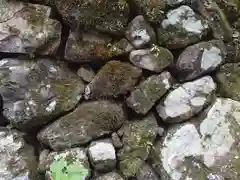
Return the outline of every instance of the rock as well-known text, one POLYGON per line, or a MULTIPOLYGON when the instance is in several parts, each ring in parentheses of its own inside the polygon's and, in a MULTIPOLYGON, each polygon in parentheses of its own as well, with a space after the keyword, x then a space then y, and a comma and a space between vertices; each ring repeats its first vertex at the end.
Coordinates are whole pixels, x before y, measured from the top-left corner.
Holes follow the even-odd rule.
POLYGON ((0 4, 0 34, 1 32, 0 41, 0 52, 17 53, 24 53, 31 54, 35 53, 42 54, 52 54, 56 53, 59 43, 60 45, 61 31, 61 26, 59 22, 55 20, 49 18, 51 12, 51 8, 46 6, 15 1, 2 0, 0 4))
POLYGON ((155 118, 153 114, 151 114, 140 120, 131 121, 128 123, 124 124, 120 130, 117 132, 122 135, 122 141, 124 145, 122 149, 119 151, 118 155, 119 163, 119 167, 122 174, 126 177, 132 177, 137 175, 142 167, 144 163, 144 162, 148 157, 149 153, 153 146, 154 141, 157 135, 158 127, 158 125, 155 118))
POLYGON ((65 21, 70 25, 71 29, 75 30, 77 28, 86 29, 86 30, 95 28, 98 31, 115 34, 116 35, 120 35, 124 33, 124 29, 127 25, 128 18, 129 14, 129 8, 128 3, 124 0, 110 0, 112 1, 104 0, 99 1, 83 0, 67 0, 69 1, 61 0, 56 0, 56 6, 65 21))
POLYGON ((109 51, 109 56, 113 57, 114 56, 124 55, 132 51, 133 49, 134 51, 134 48, 127 39, 124 38, 119 41, 115 43, 111 44, 109 44, 110 47, 108 53, 109 51))
POLYGON ((239 32, 235 32, 236 36, 237 37, 232 39, 234 40, 225 44, 226 45, 227 53, 226 61, 229 63, 240 62, 240 29, 239 32))
POLYGON ((239 165, 240 152, 239 148, 240 122, 239 116, 240 102, 229 99, 218 98, 216 101, 204 117, 201 119, 183 124, 177 125, 169 129, 165 137, 160 141, 158 141, 151 156, 155 170, 161 175, 162 179, 167 180, 194 179, 223 180, 225 179, 238 180, 240 176, 239 165))
POLYGON ((188 82, 183 84, 179 87, 174 90, 167 95, 164 101, 159 104, 156 109, 157 109, 158 115, 167 123, 174 123, 181 122, 187 120, 192 117, 198 113, 211 102, 212 99, 215 91, 216 90, 216 86, 213 80, 210 76, 206 76, 192 82, 188 82))
POLYGON ((67 115, 62 117, 42 130, 38 134, 38 138, 42 143, 46 144, 55 150, 61 150, 69 148, 78 145, 82 145, 88 143, 88 142, 104 135, 109 134, 114 131, 121 127, 125 120, 125 115, 122 106, 108 101, 95 101, 91 102, 85 102, 81 104, 71 113, 67 115))
POLYGON ((142 73, 141 69, 135 67, 128 63, 125 63, 117 61, 110 61, 103 67, 100 70, 94 78, 90 83, 85 89, 85 99, 96 99, 104 97, 116 97, 122 94, 126 94, 127 92, 132 90, 134 86, 137 82, 142 73))
POLYGON ((128 39, 135 48, 142 48, 153 43, 156 43, 156 35, 153 29, 144 18, 142 15, 138 15, 140 16, 136 16, 129 24, 127 29, 125 33, 126 38, 128 39))
POLYGON ((12 59, 8 58, 0 60, 0 75, 1 79, 0 86, 0 93, 2 96, 4 103, 4 108, 3 115, 9 120, 13 126, 21 129, 25 131, 31 130, 36 127, 40 127, 63 113, 73 109, 79 101, 84 90, 84 86, 83 83, 79 77, 68 69, 63 63, 52 61, 54 60, 40 58, 33 61, 26 59, 12 59))
POLYGON ((170 10, 167 14, 167 19, 162 20, 161 26, 158 30, 158 38, 159 44, 161 44, 171 49, 183 48, 190 44, 192 44, 197 42, 201 40, 203 36, 207 33, 208 29, 208 25, 206 21, 194 12, 189 6, 183 5, 177 8, 178 9, 170 10))
POLYGON ((111 136, 112 142, 112 143, 116 149, 122 148, 123 146, 123 145, 120 138, 116 132, 113 132, 111 136))
POLYGON ((19 131, 14 130, 10 130, 6 128, 0 128, 0 167, 1 169, 0 174, 0 178, 3 180, 35 180, 37 177, 36 168, 37 170, 37 161, 34 152, 34 148, 25 142, 24 138, 24 134, 19 132, 19 131))
POLYGON ((190 5, 196 1, 198 0, 166 0, 167 2, 166 1, 167 5, 171 6, 175 7, 173 6, 178 6, 182 4, 186 4, 190 5))
POLYGON ((83 66, 80 68, 79 69, 77 72, 77 73, 79 76, 80 77, 86 82, 89 82, 87 83, 91 82, 91 81, 94 77, 95 76, 95 72, 93 70, 90 66, 84 65, 86 66, 83 66))
POLYGON ((153 45, 151 49, 145 49, 135 50, 131 52, 129 58, 130 60, 134 65, 139 67, 145 69, 156 72, 160 72, 165 68, 173 64, 173 58, 174 58, 171 52, 165 48, 154 45, 153 45))
POLYGON ((127 105, 131 108, 136 112, 140 114, 145 114, 152 108, 156 101, 160 99, 169 89, 172 85, 172 78, 170 73, 168 72, 164 72, 159 75, 155 75, 151 76, 144 81, 140 83, 140 85, 136 87, 134 91, 132 91, 130 97, 128 97, 126 101, 127 105))
POLYGON ((137 180, 160 180, 160 179, 156 173, 154 171, 148 164, 144 164, 140 170, 138 175, 137 176, 137 180))
POLYGON ((176 68, 178 76, 181 81, 186 81, 194 79, 203 75, 205 75, 213 71, 225 62, 225 58, 227 53, 226 50, 225 46, 223 42, 218 40, 211 40, 213 41, 203 42, 187 47, 182 53, 179 57, 176 63, 176 68))
POLYGON ((111 172, 106 174, 96 177, 98 178, 94 178, 94 180, 124 180, 119 174, 114 172, 111 172))
POLYGON ((89 158, 91 163, 96 170, 104 172, 108 172, 115 168, 117 162, 116 157, 116 153, 113 145, 110 140, 98 140, 100 141, 95 141, 91 143, 88 149, 89 158))

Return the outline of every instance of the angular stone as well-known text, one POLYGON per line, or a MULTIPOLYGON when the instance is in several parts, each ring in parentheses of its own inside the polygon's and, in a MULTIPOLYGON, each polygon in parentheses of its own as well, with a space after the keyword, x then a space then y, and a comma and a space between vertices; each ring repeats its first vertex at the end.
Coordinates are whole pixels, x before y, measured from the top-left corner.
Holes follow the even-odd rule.
POLYGON ((137 180, 160 180, 160 178, 152 168, 152 166, 151 168, 148 164, 144 164, 140 170, 137 176, 137 180))
POLYGON ((128 39, 135 48, 141 48, 146 47, 146 46, 151 44, 156 43, 156 35, 153 29, 144 18, 142 15, 138 15, 140 16, 136 16, 129 24, 127 29, 125 33, 126 38, 128 39))
POLYGON ((93 70, 90 66, 84 65, 86 66, 83 66, 80 68, 79 69, 77 72, 77 73, 79 76, 80 77, 86 82, 89 82, 87 83, 91 82, 91 81, 94 77, 95 76, 95 72, 93 70))
POLYGON ((116 97, 122 94, 126 94, 127 92, 132 90, 134 86, 137 82, 142 73, 142 70, 136 67, 135 67, 128 63, 125 63, 117 61, 110 61, 103 67, 100 70, 94 78, 90 83, 85 89, 85 99, 95 99, 107 97, 116 97))
POLYGON ((24 134, 14 130, 10 130, 6 128, 0 128, 0 170, 1 168, 0 175, 0 179, 5 180, 33 180, 37 178, 37 172, 36 174, 37 165, 37 161, 36 157, 34 153, 34 148, 25 142, 24 138, 24 134))
POLYGON ((160 72, 165 68, 173 64, 173 58, 174 58, 171 52, 165 48, 154 45, 153 45, 151 49, 145 49, 135 50, 131 52, 129 58, 132 63, 137 66, 141 68, 156 72, 160 72))
POLYGON ((11 59, 9 58, 0 60, 0 75, 1 79, 0 86, 0 90, 4 103, 4 109, 3 113, 7 119, 11 122, 12 125, 25 131, 30 130, 33 128, 41 126, 52 120, 61 114, 74 108, 79 101, 84 90, 84 86, 82 81, 76 74, 72 72, 62 63, 53 61, 54 60, 40 58, 32 61, 28 59, 11 59))
POLYGON ((67 115, 62 117, 58 120, 41 130, 38 134, 38 138, 42 143, 46 144, 55 150, 66 149, 78 145, 86 144, 90 141, 107 134, 109 134, 114 131, 121 127, 125 120, 125 115, 122 106, 108 101, 94 101, 92 102, 86 102, 81 104, 71 113, 67 115))
POLYGON ((111 172, 106 174, 96 177, 98 178, 94 178, 94 180, 124 180, 119 174, 114 172, 111 172))
POLYGON ((146 114, 153 106, 158 99, 159 99, 171 88, 172 84, 172 78, 170 73, 168 72, 164 72, 159 75, 155 75, 151 76, 147 79, 145 81, 141 82, 139 86, 136 87, 134 91, 132 91, 130 97, 128 97, 126 101, 127 105, 131 108, 136 112, 140 114, 146 114))
POLYGON ((162 179, 167 180, 193 179, 194 180, 202 179, 213 180, 223 180, 225 179, 238 180, 240 176, 239 166, 240 150, 239 138, 240 132, 240 102, 229 99, 218 98, 206 115, 199 120, 177 125, 169 129, 162 141, 158 141, 152 154, 151 159, 156 171, 160 174, 162 179))
POLYGON ((117 56, 126 54, 132 51, 133 49, 134 51, 134 48, 127 39, 124 38, 119 41, 115 43, 111 44, 109 44, 110 48, 109 46, 109 56, 114 57, 112 56, 117 56))
POLYGON ((1 0, 0 5, 0 34, 1 32, 0 41, 0 52, 17 53, 26 53, 30 54, 34 53, 43 54, 52 54, 56 53, 57 48, 60 43, 61 33, 61 24, 57 21, 49 18, 51 12, 51 8, 46 6, 15 1, 1 0))
POLYGON ((210 76, 206 76, 192 82, 188 82, 183 84, 179 87, 174 90, 167 95, 164 101, 159 104, 156 109, 159 115, 163 120, 164 121, 168 123, 174 123, 181 122, 187 120, 200 112, 206 105, 210 104, 216 89, 216 86, 213 80, 210 76))
POLYGON ((186 47, 187 45, 195 43, 201 40, 203 36, 207 33, 208 29, 208 25, 206 21, 194 12, 189 6, 183 5, 177 8, 178 9, 170 10, 167 14, 167 19, 162 20, 161 26, 158 30, 158 38, 159 44, 161 44, 165 46, 170 49, 174 49, 186 47))
POLYGON ((112 143, 116 149, 122 148, 123 146, 123 145, 120 138, 116 132, 113 132, 111 136, 112 142, 112 143))
POLYGON ((93 166, 96 170, 104 172, 108 172, 115 168, 117 162, 116 157, 116 153, 113 145, 110 140, 101 140, 97 141, 93 141, 90 145, 88 149, 88 153, 90 161, 93 166))
POLYGON ((226 54, 227 54, 225 46, 223 42, 218 40, 211 40, 213 41, 203 42, 187 47, 182 53, 179 57, 176 63, 176 68, 178 76, 181 81, 186 81, 194 79, 200 76, 205 75, 213 71, 225 62, 226 54))

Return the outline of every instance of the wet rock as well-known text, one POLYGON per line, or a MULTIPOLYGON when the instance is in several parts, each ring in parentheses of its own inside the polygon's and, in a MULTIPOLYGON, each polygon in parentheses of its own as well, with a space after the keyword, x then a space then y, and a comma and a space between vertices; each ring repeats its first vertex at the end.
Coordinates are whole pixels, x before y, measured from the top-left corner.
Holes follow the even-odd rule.
POLYGON ((37 59, 32 61, 28 59, 8 59, 10 58, 0 60, 0 74, 1 78, 0 87, 0 93, 2 96, 4 104, 4 109, 3 113, 8 120, 10 121, 12 125, 25 131, 30 130, 33 128, 41 126, 52 120, 61 114, 74 108, 80 99, 84 89, 83 83, 79 77, 68 69, 63 63, 58 62, 48 59, 37 59))
POLYGON ((128 91, 132 90, 134 86, 137 82, 139 77, 140 77, 142 72, 139 68, 135 67, 128 63, 125 63, 117 61, 110 61, 103 67, 100 70, 94 78, 90 83, 85 89, 85 99, 95 99, 105 97, 116 97, 122 94, 126 94, 128 91))
POLYGON ((160 72, 165 68, 169 66, 173 63, 173 58, 174 58, 171 52, 165 48, 154 45, 153 45, 151 49, 145 49, 135 50, 131 52, 129 58, 132 63, 137 66, 141 68, 156 72, 160 72))
POLYGON ((37 176, 36 170, 37 166, 37 162, 36 158, 34 154, 34 148, 26 143, 23 138, 24 134, 14 130, 10 130, 6 128, 0 128, 0 167, 1 169, 0 174, 0 178, 6 180, 16 180, 20 179, 33 180, 38 177, 37 176))
POLYGON ((211 40, 213 41, 203 42, 187 47, 182 53, 179 57, 176 64, 176 69, 180 80, 183 81, 191 80, 203 75, 204 75, 213 71, 217 68, 223 63, 225 62, 226 54, 226 50, 225 46, 223 42, 218 40, 211 40))
POLYGON ((163 140, 157 143, 151 157, 156 171, 161 175, 162 179, 167 180, 194 179, 222 180, 225 179, 237 180, 240 176, 239 171, 239 164, 240 152, 239 147, 240 121, 239 116, 240 104, 238 101, 234 101, 230 99, 226 99, 219 98, 216 101, 207 113, 202 119, 175 126, 169 129, 163 140))
POLYGON ((115 43, 107 45, 109 46, 109 56, 113 57, 114 56, 124 55, 132 51, 133 49, 134 51, 134 48, 127 39, 124 38, 119 41, 115 43))
POLYGON ((206 76, 192 82, 185 83, 168 94, 163 102, 160 103, 156 108, 159 115, 164 121, 168 123, 172 123, 181 122, 190 118, 200 112, 204 107, 210 103, 213 97, 216 87, 216 86, 213 80, 210 76, 206 76))
POLYGON ((100 176, 96 178, 93 179, 95 180, 124 180, 119 174, 114 172, 111 172, 100 176))
POLYGON ((125 115, 123 111, 122 106, 108 101, 95 101, 91 102, 85 102, 81 104, 71 113, 67 115, 62 117, 39 132, 38 138, 42 143, 46 144, 55 150, 70 148, 71 147, 88 143, 88 142, 104 135, 109 134, 114 131, 121 127, 125 120, 125 115))
POLYGON ((132 177, 137 175, 142 167, 144 163, 144 162, 148 157, 149 153, 153 146, 153 143, 157 135, 158 127, 158 125, 155 118, 153 114, 151 114, 140 120, 138 120, 132 121, 123 125, 122 127, 118 132, 118 134, 122 135, 122 141, 124 145, 122 149, 120 150, 118 154, 119 160, 119 167, 122 174, 126 177, 132 177))
POLYGON ((136 16, 129 24, 127 29, 125 33, 126 38, 128 39, 135 48, 141 48, 146 47, 146 46, 151 44, 156 43, 156 35, 153 29, 144 18, 142 15, 138 15, 140 16, 136 16))
POLYGON ((130 96, 126 101, 127 105, 131 108, 136 112, 140 114, 145 114, 150 110, 157 100, 161 98, 169 89, 172 85, 172 78, 170 73, 168 72, 164 72, 159 75, 155 75, 151 76, 144 81, 140 83, 140 85, 136 87, 134 91, 132 91, 130 96))
POLYGON ((113 145, 110 140, 98 140, 100 141, 95 141, 91 143, 88 149, 89 158, 91 163, 96 170, 104 172, 108 172, 115 168, 117 160, 116 159, 116 153, 113 145))
POLYGON ((159 176, 154 171, 148 164, 145 164, 140 170, 138 175, 137 176, 137 180, 160 180, 159 176))
POLYGON ((94 77, 95 76, 95 72, 93 70, 90 66, 84 65, 86 66, 83 66, 80 68, 79 69, 77 72, 77 73, 79 76, 80 77, 86 82, 89 82, 87 83, 91 82, 91 81, 94 77))
POLYGON ((57 48, 60 43, 61 30, 61 26, 59 22, 55 20, 49 18, 51 12, 51 8, 46 6, 33 4, 28 4, 17 1, 12 1, 2 0, 0 4, 0 12, 1 16, 0 21, 0 34, 1 32, 0 41, 0 52, 19 53, 26 53, 30 54, 34 53, 43 54, 52 54, 56 53, 57 48))
POLYGON ((159 44, 161 44, 171 49, 182 48, 187 46, 187 45, 195 43, 201 40, 203 36, 207 33, 208 29, 208 25, 206 21, 204 20, 192 10, 189 6, 183 5, 177 8, 178 9, 170 10, 167 14, 167 19, 162 20, 161 26, 158 30, 158 38, 159 44))
POLYGON ((129 14, 129 8, 128 3, 124 0, 110 0, 112 1, 104 0, 99 1, 83 0, 67 0, 69 1, 61 0, 57 0, 56 5, 59 11, 63 18, 70 26, 74 30, 77 28, 83 28, 87 30, 94 28, 99 31, 113 34, 120 35, 124 33, 124 29, 127 25, 128 18, 129 14))
POLYGON ((111 136, 112 142, 112 143, 116 149, 122 148, 123 145, 120 138, 116 132, 114 132, 114 134, 113 132, 111 136))

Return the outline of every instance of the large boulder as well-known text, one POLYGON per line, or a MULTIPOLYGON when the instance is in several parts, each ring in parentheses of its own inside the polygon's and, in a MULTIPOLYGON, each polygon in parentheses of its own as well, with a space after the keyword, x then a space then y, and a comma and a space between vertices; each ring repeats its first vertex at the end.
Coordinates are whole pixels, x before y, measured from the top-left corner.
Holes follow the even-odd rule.
POLYGON ((53 123, 49 125, 38 133, 38 139, 43 143, 49 146, 54 150, 65 149, 78 145, 82 145, 87 143, 92 140, 102 136, 110 133, 119 129, 126 119, 125 120, 125 115, 122 106, 118 104, 113 103, 109 101, 95 101, 91 102, 86 102, 81 104, 71 113, 67 115, 62 117, 53 123))
POLYGON ((82 80, 74 73, 67 68, 65 64, 48 59, 41 58, 32 61, 28 59, 8 59, 10 58, 0 60, 0 75, 1 79, 0 86, 0 93, 2 96, 4 104, 4 109, 3 113, 7 119, 11 122, 12 125, 23 130, 30 130, 33 128, 41 126, 52 120, 63 113, 73 109, 79 101, 84 90, 84 86, 82 80))
POLYGON ((226 179, 237 180, 240 178, 239 164, 240 152, 239 136, 240 132, 240 102, 229 99, 218 98, 208 112, 198 120, 182 124, 176 125, 170 128, 162 140, 157 142, 151 157, 152 163, 156 171, 160 174, 162 179, 169 180, 191 179, 196 180, 204 179, 211 180, 222 180, 226 179))

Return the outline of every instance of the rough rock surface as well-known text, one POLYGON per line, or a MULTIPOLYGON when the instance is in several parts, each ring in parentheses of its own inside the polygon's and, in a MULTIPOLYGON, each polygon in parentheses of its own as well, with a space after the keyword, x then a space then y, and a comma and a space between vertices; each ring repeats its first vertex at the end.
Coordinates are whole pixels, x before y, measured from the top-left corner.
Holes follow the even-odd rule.
POLYGON ((120 138, 116 132, 115 132, 113 133, 112 133, 111 137, 112 143, 116 149, 122 148, 123 145, 120 138))
POLYGON ((153 151, 152 157, 153 164, 155 168, 164 180, 196 179, 222 180, 225 179, 238 180, 240 177, 239 164, 240 152, 239 148, 240 122, 240 103, 232 100, 219 98, 216 101, 207 113, 207 115, 201 121, 197 120, 170 128, 161 142, 159 141, 155 147, 155 151, 153 151))
POLYGON ((69 148, 81 144, 85 144, 94 139, 110 133, 117 130, 124 123, 125 119, 125 115, 123 111, 122 106, 108 101, 95 101, 91 102, 87 102, 83 103, 76 108, 73 112, 67 115, 62 117, 39 132, 38 137, 39 140, 44 143, 51 147, 52 149, 56 150, 69 148))
POLYGON ((126 94, 128 91, 132 90, 134 86, 137 82, 142 73, 142 70, 136 67, 135 67, 128 63, 125 63, 117 61, 110 61, 103 67, 100 70, 91 82, 87 86, 85 89, 85 99, 93 99, 111 97, 116 97, 122 94, 126 94))
POLYGON ((4 111, 3 113, 8 120, 16 127, 25 130, 29 130, 35 127, 42 126, 57 116, 74 108, 80 99, 84 89, 83 83, 79 77, 68 69, 64 64, 55 62, 49 59, 38 59, 34 60, 24 59, 11 59, 9 58, 0 60, 0 75, 1 79, 0 86, 0 92, 2 96, 4 104, 4 111))
POLYGON ((159 99, 171 88, 172 84, 172 78, 170 73, 168 72, 164 72, 159 75, 155 75, 151 76, 144 81, 140 83, 140 85, 136 87, 134 91, 132 91, 130 97, 127 98, 126 103, 126 104, 136 112, 140 114, 146 114, 152 107, 158 99, 159 99))
POLYGON ((160 178, 157 174, 152 168, 152 167, 147 164, 144 164, 140 170, 137 176, 137 180, 160 180, 160 178))
POLYGON ((26 143, 24 139, 23 138, 23 134, 19 132, 14 130, 10 130, 6 128, 0 128, 0 179, 5 180, 32 180, 36 178, 37 178, 36 170, 37 166, 37 160, 34 154, 34 148, 26 143))
POLYGON ((166 97, 164 101, 159 104, 156 109, 159 115, 165 122, 170 123, 174 123, 183 121, 188 119, 200 112, 204 107, 210 103, 213 97, 216 87, 216 86, 213 80, 210 76, 206 76, 192 82, 188 82, 183 84, 179 87, 169 93, 166 97))
POLYGON ((213 71, 225 62, 226 52, 227 54, 225 46, 223 42, 218 40, 213 40, 211 41, 205 42, 201 42, 197 44, 187 47, 182 53, 179 57, 176 64, 176 69, 180 80, 185 81, 194 79, 200 76, 205 75, 213 71))
POLYGON ((82 78, 83 81, 84 79, 84 81, 89 83, 94 78, 95 74, 94 70, 89 66, 85 65, 78 69, 77 74, 80 75, 78 76, 82 78))
POLYGON ((109 44, 108 43, 109 49, 109 56, 113 57, 115 56, 124 55, 132 51, 133 49, 134 51, 134 47, 132 45, 127 39, 124 38, 119 41, 115 43, 109 44))
POLYGON ((149 49, 145 49, 133 50, 130 54, 129 58, 130 60, 134 65, 139 67, 145 69, 156 72, 160 72, 165 68, 173 64, 173 58, 174 58, 172 54, 168 49, 154 45, 149 49))
POLYGON ((100 176, 96 178, 93 179, 95 180, 124 180, 119 174, 114 172, 111 172, 100 176))

